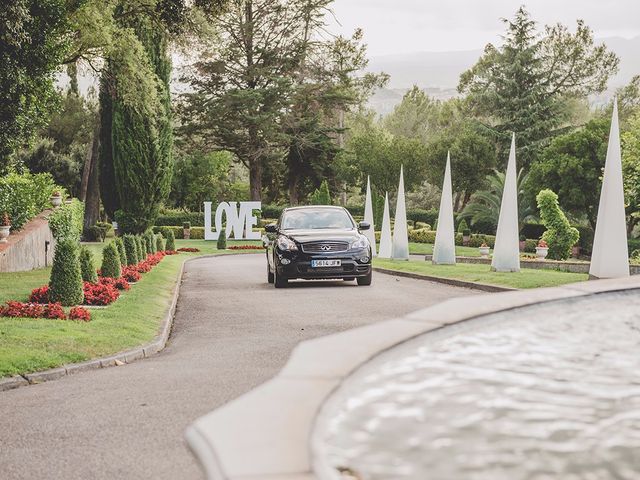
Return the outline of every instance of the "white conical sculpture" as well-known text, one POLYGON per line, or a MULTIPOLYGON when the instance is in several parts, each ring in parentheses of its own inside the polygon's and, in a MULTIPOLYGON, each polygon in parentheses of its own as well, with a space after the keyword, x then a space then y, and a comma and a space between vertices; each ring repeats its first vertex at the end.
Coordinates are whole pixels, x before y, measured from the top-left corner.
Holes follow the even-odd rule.
POLYGON ((503 192, 492 263, 492 270, 500 272, 516 272, 520 271, 519 235, 517 191, 516 157, 515 150, 515 133, 513 133, 512 140, 503 192))
POLYGON ((433 264, 456 264, 455 239, 455 234, 453 212, 452 186, 451 177, 450 154, 448 153, 446 164, 439 211, 433 256, 432 259, 433 264))
POLYGON ((597 278, 613 278, 629 276, 629 266, 622 168, 618 117, 617 100, 614 100, 614 105, 606 160, 593 246, 589 276, 597 278))
POLYGON ((373 213, 371 192, 370 185, 370 179, 368 175, 367 182, 366 195, 364 215, 364 221, 370 224, 370 228, 364 231, 364 235, 369 239, 371 246, 372 255, 376 257, 376 244, 375 237, 374 218, 373 213))
POLYGON ((392 255, 392 259, 409 260, 408 235, 406 213, 405 198, 403 174, 403 167, 401 166, 400 176, 397 199, 396 210, 394 220, 392 255))
POLYGON ((378 258, 383 258, 390 259, 392 252, 392 237, 390 219, 389 203, 388 198, 388 193, 385 193, 385 199, 384 208, 380 241, 378 254, 378 258))

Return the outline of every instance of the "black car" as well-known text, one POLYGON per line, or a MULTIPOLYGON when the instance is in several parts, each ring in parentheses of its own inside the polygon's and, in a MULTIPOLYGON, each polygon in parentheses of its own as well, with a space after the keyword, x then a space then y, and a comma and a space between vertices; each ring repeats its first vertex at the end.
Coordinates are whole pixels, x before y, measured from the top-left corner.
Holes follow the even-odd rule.
POLYGON ((368 238, 359 232, 369 229, 371 225, 362 221, 358 226, 346 208, 330 206, 306 206, 288 208, 284 210, 278 222, 266 226, 267 246, 267 275, 269 283, 274 283, 276 288, 285 287, 290 279, 330 279, 357 280, 358 285, 370 285, 372 280, 371 247, 368 238))

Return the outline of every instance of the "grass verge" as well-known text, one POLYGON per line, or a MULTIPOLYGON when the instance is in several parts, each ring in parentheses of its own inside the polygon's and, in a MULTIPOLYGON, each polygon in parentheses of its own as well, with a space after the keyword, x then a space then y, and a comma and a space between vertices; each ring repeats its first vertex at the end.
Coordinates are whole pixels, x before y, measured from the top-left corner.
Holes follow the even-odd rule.
POLYGON ((523 269, 519 273, 492 272, 489 265, 477 264, 437 265, 424 261, 398 261, 375 258, 374 266, 387 269, 444 278, 455 279, 466 281, 513 288, 522 289, 545 287, 551 287, 588 280, 588 274, 562 272, 553 270, 523 269))
MULTIPOLYGON (((433 254, 433 244, 419 243, 413 242, 409 242, 409 250, 410 254, 418 254, 429 255, 433 254)), ((456 255, 458 256, 479 257, 480 255, 478 248, 461 246, 456 246, 456 255)))
MULTIPOLYGON (((141 280, 121 295, 117 301, 104 309, 91 309, 92 319, 89 323, 57 320, 0 318, 0 377, 33 372, 108 355, 149 342, 154 338, 172 298, 172 294, 182 262, 189 258, 206 254, 223 253, 215 249, 215 243, 195 240, 176 240, 177 247, 195 247, 201 249, 200 253, 184 253, 165 257, 151 272, 144 274, 141 280)), ((0 304, 10 300, 26 301, 32 289, 48 283, 50 268, 27 272, 13 273, 0 273, 0 304)), ((96 256, 96 266, 100 265, 103 243, 87 244, 96 256)), ((242 251, 225 250, 224 253, 247 253, 242 251)))

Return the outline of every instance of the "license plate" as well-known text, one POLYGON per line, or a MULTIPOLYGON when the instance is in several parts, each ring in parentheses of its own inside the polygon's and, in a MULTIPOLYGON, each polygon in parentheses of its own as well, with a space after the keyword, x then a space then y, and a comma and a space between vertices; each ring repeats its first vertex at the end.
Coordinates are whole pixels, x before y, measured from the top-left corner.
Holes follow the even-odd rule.
POLYGON ((341 266, 341 260, 312 260, 311 263, 311 268, 328 267, 337 267, 341 266))

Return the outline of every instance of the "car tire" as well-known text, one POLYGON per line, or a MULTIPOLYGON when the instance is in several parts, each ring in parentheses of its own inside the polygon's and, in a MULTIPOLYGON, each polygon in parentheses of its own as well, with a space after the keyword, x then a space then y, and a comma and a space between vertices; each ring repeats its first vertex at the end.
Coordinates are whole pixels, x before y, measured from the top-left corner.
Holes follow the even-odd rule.
POLYGON ((360 286, 370 286, 372 282, 372 273, 370 270, 369 274, 363 277, 358 277, 357 280, 357 284, 360 286))
POLYGON ((268 260, 267 261, 267 280, 269 284, 273 284, 274 282, 274 276, 273 272, 271 272, 270 266, 268 260))
POLYGON ((274 277, 274 284, 275 288, 285 288, 288 284, 288 278, 282 276, 278 274, 277 267, 275 264, 275 268, 273 273, 274 277))

